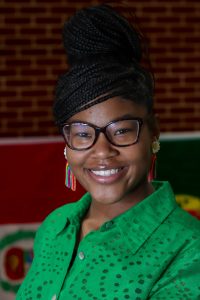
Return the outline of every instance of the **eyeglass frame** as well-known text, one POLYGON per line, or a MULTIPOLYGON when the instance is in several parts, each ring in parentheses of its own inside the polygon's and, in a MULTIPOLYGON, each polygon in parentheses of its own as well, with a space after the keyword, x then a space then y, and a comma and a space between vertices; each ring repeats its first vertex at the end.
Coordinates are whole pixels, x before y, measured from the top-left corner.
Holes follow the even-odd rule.
POLYGON ((78 151, 84 151, 89 149, 93 147, 97 141, 100 134, 102 132, 106 138, 109 143, 117 147, 127 147, 135 144, 138 143, 139 138, 142 126, 144 124, 144 120, 142 118, 136 117, 138 118, 122 118, 116 119, 110 122, 104 126, 103 127, 99 127, 93 124, 88 122, 74 121, 67 123, 63 123, 61 126, 61 131, 65 141, 68 147, 73 150, 78 151), (106 128, 112 124, 120 121, 124 121, 125 120, 134 120, 138 122, 138 130, 136 139, 133 143, 124 145, 118 145, 114 143, 111 141, 110 140, 106 133, 106 128), (93 142, 90 146, 86 148, 80 149, 75 148, 70 145, 69 144, 66 138, 65 139, 64 128, 66 126, 70 126, 73 124, 79 124, 88 125, 94 129, 95 131, 95 137, 93 142))

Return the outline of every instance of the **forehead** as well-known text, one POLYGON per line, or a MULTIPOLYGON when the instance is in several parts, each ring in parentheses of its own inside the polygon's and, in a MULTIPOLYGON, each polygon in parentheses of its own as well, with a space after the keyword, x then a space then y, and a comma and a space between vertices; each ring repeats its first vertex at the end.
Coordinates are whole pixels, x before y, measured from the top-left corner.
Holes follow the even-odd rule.
POLYGON ((68 120, 69 122, 76 121, 89 122, 94 124, 98 126, 104 126, 111 121, 128 115, 128 116, 133 117, 138 117, 143 118, 147 114, 147 110, 144 105, 139 105, 130 100, 126 100, 119 97, 115 97, 95 105, 87 109, 76 114, 68 120))

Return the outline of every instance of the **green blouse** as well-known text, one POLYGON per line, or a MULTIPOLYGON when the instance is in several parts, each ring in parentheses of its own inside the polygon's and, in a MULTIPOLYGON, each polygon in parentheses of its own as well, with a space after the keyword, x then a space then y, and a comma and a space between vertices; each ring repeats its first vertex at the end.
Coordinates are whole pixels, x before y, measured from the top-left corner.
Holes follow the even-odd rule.
POLYGON ((121 300, 125 299, 138 300, 150 299, 155 300, 183 299, 200 300, 200 222, 179 207, 176 202, 172 191, 168 182, 154 182, 155 192, 136 205, 117 217, 105 223, 96 231, 91 231, 80 243, 76 250, 76 236, 79 231, 81 221, 85 214, 91 202, 90 194, 86 194, 78 201, 59 208, 49 215, 38 230, 35 241, 34 248, 35 257, 31 267, 25 279, 18 292, 16 300, 73 300, 121 300), (69 263, 73 260, 73 264, 69 263))

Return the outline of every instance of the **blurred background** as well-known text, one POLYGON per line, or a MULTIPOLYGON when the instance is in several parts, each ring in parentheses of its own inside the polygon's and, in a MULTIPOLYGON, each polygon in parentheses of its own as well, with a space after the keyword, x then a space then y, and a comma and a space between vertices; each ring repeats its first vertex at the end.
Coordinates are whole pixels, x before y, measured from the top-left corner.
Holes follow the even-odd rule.
MULTIPOLYGON (((35 230, 48 213, 60 205, 78 199, 84 192, 80 185, 74 194, 64 187, 65 161, 63 155, 64 144, 54 124, 52 113, 52 105, 54 97, 54 88, 58 76, 67 70, 66 59, 62 43, 62 29, 64 21, 82 7, 106 2, 107 1, 65 0, 0 0, 0 199, 1 203, 0 218, 0 300, 14 299, 14 295, 32 261, 32 246, 35 230)), ((199 173, 200 161, 200 11, 200 0, 132 0, 120 2, 116 0, 113 5, 131 21, 136 18, 139 27, 148 41, 150 52, 150 58, 156 81, 155 98, 155 111, 159 114, 161 133, 161 150, 158 156, 157 173, 157 178, 161 180, 169 180, 175 192, 178 203, 196 217, 200 219, 200 177, 199 173)))
MULTIPOLYGON (((92 4, 102 3, 102 1, 31 0, 0 0, 0 54, 1 58, 0 71, 1 78, 0 87, 0 135, 5 137, 12 136, 42 136, 58 134, 53 122, 51 107, 56 77, 67 69, 66 60, 61 38, 61 33, 64 21, 79 8, 92 4)), ((140 28, 149 41, 150 55, 156 81, 155 107, 160 116, 162 132, 187 131, 196 131, 200 129, 200 104, 199 99, 200 87, 199 83, 200 79, 200 4, 198 0, 142 0, 138 1, 130 0, 121 5, 116 1, 115 6, 131 20, 130 12, 136 14, 140 28)))

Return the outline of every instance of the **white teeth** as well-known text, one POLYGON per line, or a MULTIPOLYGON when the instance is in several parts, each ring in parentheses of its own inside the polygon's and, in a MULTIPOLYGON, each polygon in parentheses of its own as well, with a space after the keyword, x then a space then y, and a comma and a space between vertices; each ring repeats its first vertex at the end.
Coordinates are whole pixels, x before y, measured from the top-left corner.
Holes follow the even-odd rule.
POLYGON ((104 170, 97 170, 99 171, 95 170, 91 170, 91 172, 98 176, 103 176, 107 177, 105 176, 110 176, 114 174, 118 173, 121 168, 120 169, 116 169, 104 170))

